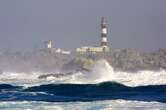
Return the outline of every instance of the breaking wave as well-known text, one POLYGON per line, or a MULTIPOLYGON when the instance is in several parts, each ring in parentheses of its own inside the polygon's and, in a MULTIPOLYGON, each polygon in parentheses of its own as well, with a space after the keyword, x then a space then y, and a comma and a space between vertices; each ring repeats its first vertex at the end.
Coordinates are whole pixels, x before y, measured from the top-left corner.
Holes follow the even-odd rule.
POLYGON ((17 85, 30 86, 35 86, 44 84, 55 83, 53 84, 62 83, 82 84, 95 84, 107 81, 112 81, 116 82, 129 86, 136 87, 134 86, 153 85, 162 85, 166 84, 166 71, 161 69, 161 70, 158 71, 142 70, 136 72, 132 72, 114 71, 113 69, 106 60, 98 60, 94 65, 90 70, 91 71, 76 71, 69 75, 65 74, 65 73, 59 77, 55 77, 54 75, 51 76, 51 75, 42 79, 39 78, 40 76, 49 74, 56 74, 54 73, 43 73, 39 72, 25 73, 18 73, 8 72, 4 72, 1 74, 0 75, 0 83, 4 83, 17 85))
POLYGON ((117 100, 121 99, 126 100, 147 101, 151 101, 166 102, 166 70, 154 71, 149 71, 127 72, 122 72, 114 71, 113 69, 106 60, 98 60, 91 69, 87 71, 83 70, 70 73, 66 73, 60 74, 35 72, 31 73, 21 73, 3 72, 0 76, 0 101, 34 101, 55 102, 59 102, 80 101, 87 101, 110 100, 117 100))

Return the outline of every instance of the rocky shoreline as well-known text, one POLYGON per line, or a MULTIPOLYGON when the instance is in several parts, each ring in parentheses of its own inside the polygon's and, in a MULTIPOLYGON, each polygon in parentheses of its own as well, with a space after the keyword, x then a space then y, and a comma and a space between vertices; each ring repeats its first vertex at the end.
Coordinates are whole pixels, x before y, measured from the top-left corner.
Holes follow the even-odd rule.
POLYGON ((70 65, 74 65, 78 67, 83 67, 85 65, 91 65, 89 64, 85 64, 85 62, 93 63, 91 62, 94 60, 96 60, 104 58, 105 59, 112 65, 115 71, 132 71, 149 70, 158 71, 162 69, 166 70, 166 49, 160 49, 157 51, 149 53, 141 52, 139 52, 133 49, 123 49, 121 50, 112 50, 111 52, 104 55, 89 55, 81 57, 79 61, 78 57, 77 57, 68 63, 69 68, 72 66, 70 65), (89 61, 86 61, 87 60, 89 61))
POLYGON ((122 50, 114 51, 110 58, 108 56, 108 61, 113 62, 111 63, 113 67, 117 70, 130 71, 147 70, 155 70, 157 71, 161 69, 166 69, 166 50, 164 49, 160 49, 157 51, 149 53, 141 52, 135 51, 137 50, 129 49, 124 49, 122 50))
POLYGON ((157 71, 161 69, 166 69, 166 49, 160 49, 154 52, 139 52, 133 49, 125 49, 119 50, 121 49, 117 50, 113 50, 109 53, 105 54, 97 54, 93 55, 91 54, 83 55, 79 55, 75 53, 73 53, 70 55, 66 55, 51 53, 49 51, 45 50, 40 50, 32 52, 1 52, 0 55, 0 70, 3 71, 27 72, 37 71, 46 72, 51 72, 59 70, 64 70, 69 71, 73 69, 77 69, 78 70, 83 68, 84 69, 89 68, 87 67, 96 62, 94 61, 100 59, 104 58, 105 59, 113 66, 114 70, 119 71, 130 71, 149 70, 153 70, 157 71))

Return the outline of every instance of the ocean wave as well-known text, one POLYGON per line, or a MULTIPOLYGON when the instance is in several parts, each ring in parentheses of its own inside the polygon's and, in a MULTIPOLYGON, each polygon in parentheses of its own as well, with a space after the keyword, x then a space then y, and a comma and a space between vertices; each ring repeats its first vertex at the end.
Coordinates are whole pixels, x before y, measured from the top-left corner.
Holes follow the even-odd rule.
POLYGON ((4 91, 0 93, 0 101, 15 101, 13 100, 19 101, 23 100, 34 101, 58 102, 79 101, 89 101, 104 100, 108 100, 123 99, 128 100, 147 101, 151 101, 166 102, 166 85, 151 85, 145 86, 131 87, 115 82, 102 82, 104 83, 92 84, 51 84, 36 86, 26 88, 22 88, 24 87, 18 89, 18 86, 7 85, 1 84, 0 87, 0 91, 4 91))
POLYGON ((51 73, 34 72, 30 73, 20 73, 8 72, 4 72, 1 74, 0 75, 0 82, 2 85, 2 83, 18 85, 26 87, 33 86, 41 85, 45 84, 54 83, 54 84, 61 83, 81 84, 95 84, 107 81, 113 81, 129 86, 133 87, 137 86, 150 85, 161 85, 166 84, 166 70, 153 71, 147 70, 141 70, 136 72, 132 72, 114 71, 114 70, 109 63, 105 60, 98 60, 100 61, 96 61, 96 62, 92 68, 91 67, 90 71, 80 71, 72 72, 72 74, 64 73, 61 75, 57 75, 60 73, 62 73, 60 71, 56 72, 59 73, 56 75, 53 74, 57 74, 53 72, 51 73), (43 78, 40 78, 42 75, 49 76, 42 79, 43 78))
POLYGON ((0 105, 1 110, 95 110, 93 109, 98 110, 165 110, 166 106, 166 104, 165 103, 153 102, 135 101, 119 100, 106 100, 104 101, 83 102, 49 102, 31 101, 6 101, 1 102, 0 105))

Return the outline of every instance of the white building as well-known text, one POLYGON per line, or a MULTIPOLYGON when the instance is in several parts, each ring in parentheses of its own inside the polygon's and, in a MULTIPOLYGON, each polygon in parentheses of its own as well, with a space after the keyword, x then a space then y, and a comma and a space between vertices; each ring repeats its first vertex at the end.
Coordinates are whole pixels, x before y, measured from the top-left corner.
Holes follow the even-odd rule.
POLYGON ((50 49, 48 50, 54 53, 64 54, 68 55, 66 54, 71 54, 71 52, 69 51, 58 48, 54 48, 52 45, 52 41, 50 39, 47 43, 47 49, 50 49))

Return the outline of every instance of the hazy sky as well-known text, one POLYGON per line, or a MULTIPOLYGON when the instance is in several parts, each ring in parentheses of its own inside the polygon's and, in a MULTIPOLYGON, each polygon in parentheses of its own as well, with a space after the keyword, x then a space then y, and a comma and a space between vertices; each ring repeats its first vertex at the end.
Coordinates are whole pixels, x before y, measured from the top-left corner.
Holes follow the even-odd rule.
POLYGON ((159 48, 166 48, 166 0, 0 0, 0 49, 21 50, 28 50, 40 48, 44 48, 44 42, 50 39, 54 41, 54 46, 67 49, 73 49, 85 45, 92 45, 96 46, 100 44, 100 24, 101 18, 103 15, 106 19, 109 26, 109 40, 111 43, 112 48, 134 48, 140 50, 144 50, 148 51, 155 50, 159 48))

